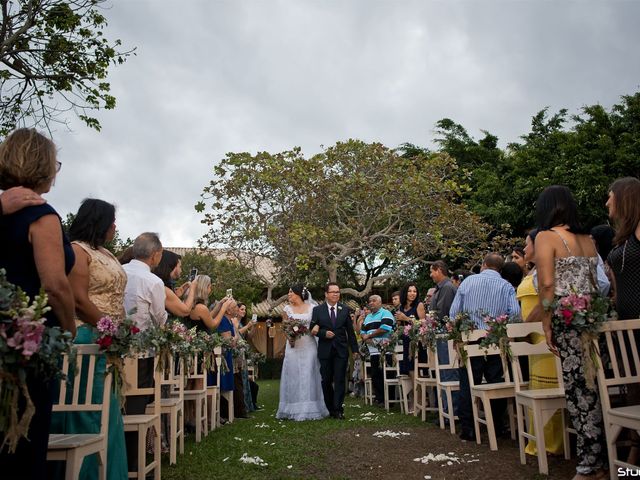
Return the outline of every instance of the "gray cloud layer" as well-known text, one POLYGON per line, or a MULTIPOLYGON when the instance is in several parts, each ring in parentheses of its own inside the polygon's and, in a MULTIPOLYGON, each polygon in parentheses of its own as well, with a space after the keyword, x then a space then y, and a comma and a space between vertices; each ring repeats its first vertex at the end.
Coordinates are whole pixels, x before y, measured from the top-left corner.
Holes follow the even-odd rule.
POLYGON ((118 226, 124 236, 132 237, 145 230, 158 231, 166 245, 191 247, 204 231, 193 208, 202 189, 212 177, 212 166, 230 151, 278 151, 301 145, 308 155, 334 142, 352 137, 394 146, 406 141, 423 145, 432 144, 434 122, 449 116, 477 136, 483 128, 497 135, 503 145, 528 131, 531 116, 546 105, 553 110, 566 107, 574 112, 586 104, 600 103, 609 106, 639 88, 640 70, 638 22, 640 3, 632 1, 305 1, 210 1, 119 0, 105 13, 110 22, 109 35, 137 48, 137 55, 113 70, 110 80, 119 105, 115 111, 99 113, 104 130, 98 134, 73 121, 71 133, 60 128, 54 135, 64 167, 48 199, 63 215, 76 209, 84 197, 95 196, 118 204, 118 226))

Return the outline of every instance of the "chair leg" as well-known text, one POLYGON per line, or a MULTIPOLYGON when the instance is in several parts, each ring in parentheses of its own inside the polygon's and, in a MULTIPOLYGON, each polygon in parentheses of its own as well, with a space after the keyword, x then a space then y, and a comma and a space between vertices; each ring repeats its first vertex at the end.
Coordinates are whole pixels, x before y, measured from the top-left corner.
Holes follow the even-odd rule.
POLYGON ((195 429, 196 427, 195 439, 196 443, 201 442, 202 436, 202 418, 200 409, 201 409, 200 403, 197 398, 194 402, 196 421, 195 429))
POLYGON ((518 426, 518 439, 520 458, 521 464, 524 465, 526 464, 526 455, 525 450, 526 446, 524 433, 528 433, 525 429, 524 416, 527 412, 526 406, 516 403, 516 410, 518 426))
POLYGON ((203 418, 203 422, 204 436, 207 437, 209 432, 208 413, 206 395, 205 395, 199 402, 201 406, 203 418))
POLYGON ((74 480, 78 478, 80 473, 82 462, 84 458, 78 455, 76 450, 72 450, 67 457, 65 469, 65 480, 74 480))
POLYGON ((99 480, 106 480, 107 476, 107 452, 106 448, 98 452, 99 472, 99 480))
POLYGON ((474 424, 474 428, 476 439, 477 444, 480 444, 481 440, 480 433, 479 410, 478 409, 478 398, 474 396, 472 391, 471 401, 473 414, 474 424))
POLYGON ((388 413, 389 409, 389 394, 388 390, 389 388, 387 383, 385 381, 384 383, 384 397, 385 409, 388 413))
POLYGON ((605 417, 605 431, 611 434, 606 436, 606 440, 609 458, 610 470, 611 478, 616 478, 617 473, 617 469, 616 462, 618 459, 616 444, 618 436, 622 430, 622 427, 618 425, 612 425, 605 417))
POLYGON ((544 424, 542 412, 538 404, 534 404, 533 413, 534 411, 534 425, 536 441, 537 453, 539 468, 539 473, 546 475, 548 475, 548 468, 546 452, 546 448, 544 434, 544 424))
POLYGON ((447 387, 446 391, 447 405, 449 418, 450 428, 450 432, 455 435, 456 431, 455 422, 455 415, 453 402, 452 397, 452 389, 447 387))
POLYGON ((160 418, 156 422, 156 432, 155 443, 154 460, 153 460, 155 464, 154 469, 154 476, 155 480, 161 480, 161 431, 160 418))
MULTIPOLYGON (((436 388, 436 393, 438 396, 439 401, 438 405, 438 409, 439 423, 440 429, 444 430, 445 428, 443 403, 441 399, 442 395, 442 390, 438 385, 436 388)), ((448 393, 447 391, 447 395, 448 397, 448 393)))
POLYGON ((138 429, 138 467, 137 476, 138 480, 145 480, 145 476, 146 454, 146 435, 148 430, 141 425, 138 429))
POLYGON ((175 408, 171 408, 170 415, 171 416, 170 423, 171 436, 170 441, 170 465, 177 464, 177 443, 178 421, 178 410, 176 406, 175 408))
MULTIPOLYGON (((482 400, 485 417, 486 424, 489 440, 490 449, 494 451, 498 449, 497 446, 497 441, 494 422, 491 407, 491 401, 483 395, 482 400)), ((478 423, 478 432, 479 430, 479 421, 478 423)))
POLYGON ((513 399, 509 399, 508 402, 508 411, 510 426, 511 439, 516 441, 517 427, 514 411, 514 406, 515 400, 513 399))

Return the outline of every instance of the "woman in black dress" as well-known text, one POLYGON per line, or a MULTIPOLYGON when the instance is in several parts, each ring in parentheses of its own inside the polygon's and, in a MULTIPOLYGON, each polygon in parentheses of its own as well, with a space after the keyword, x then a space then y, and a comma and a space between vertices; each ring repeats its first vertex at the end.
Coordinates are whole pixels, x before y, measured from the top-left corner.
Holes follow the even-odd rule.
MULTIPOLYGON (((0 215, 0 267, 6 270, 8 281, 18 286, 33 300, 43 286, 51 309, 46 315, 46 326, 59 326, 75 335, 74 306, 73 294, 67 277, 73 266, 75 258, 70 244, 63 232, 60 217, 50 204, 43 204, 25 208, 9 215, 0 215)), ((56 148, 52 141, 33 129, 18 129, 8 136, 0 146, 0 189, 6 190, 18 186, 29 188, 39 195, 48 193, 62 164, 56 160, 56 148)), ((36 408, 28 433, 29 442, 22 438, 14 454, 0 453, 0 470, 3 479, 46 479, 46 459, 52 403, 52 384, 35 377, 27 377, 27 384, 36 408)))

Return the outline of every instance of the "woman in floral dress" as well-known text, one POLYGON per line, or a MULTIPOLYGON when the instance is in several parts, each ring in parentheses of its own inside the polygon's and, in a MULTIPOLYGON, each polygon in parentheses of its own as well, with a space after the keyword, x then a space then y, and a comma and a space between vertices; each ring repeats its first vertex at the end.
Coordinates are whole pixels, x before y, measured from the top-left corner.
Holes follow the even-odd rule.
POLYGON ((580 332, 570 325, 552 321, 552 312, 544 310, 544 305, 556 298, 574 294, 592 294, 598 291, 596 273, 598 258, 594 243, 582 229, 577 219, 577 207, 569 189, 563 186, 550 186, 539 195, 536 207, 537 224, 540 231, 535 242, 540 302, 533 315, 535 320, 542 320, 547 343, 551 352, 560 356, 568 411, 573 426, 577 433, 577 465, 574 480, 607 479, 607 454, 601 406, 597 386, 590 387, 586 379, 583 357, 583 346, 580 332))

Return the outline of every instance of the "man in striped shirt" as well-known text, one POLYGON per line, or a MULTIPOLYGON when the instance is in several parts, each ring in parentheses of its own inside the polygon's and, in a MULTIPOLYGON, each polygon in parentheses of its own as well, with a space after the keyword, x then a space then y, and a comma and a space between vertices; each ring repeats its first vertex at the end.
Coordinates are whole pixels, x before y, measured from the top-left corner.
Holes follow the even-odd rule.
MULTIPOLYGON (((520 309, 513 286, 501 277, 499 273, 504 263, 503 258, 498 254, 492 253, 487 255, 484 259, 480 274, 471 276, 463 281, 458 289, 450 310, 450 317, 454 318, 459 312, 466 312, 474 322, 477 329, 487 329, 483 316, 488 314, 494 318, 501 315, 520 316, 520 309)), ((459 369, 460 383, 459 416, 461 423, 461 431, 460 438, 464 440, 475 440, 470 388, 466 367, 462 365, 459 369)), ((499 355, 491 355, 484 358, 476 357, 470 359, 475 385, 481 384, 484 376, 487 383, 504 382, 501 360, 499 355)), ((502 419, 506 408, 506 400, 493 400, 492 408, 497 434, 503 433, 502 419)))
POLYGON ((368 304, 371 311, 365 318, 361 328, 361 340, 366 343, 369 350, 371 367, 371 374, 373 390, 375 397, 375 403, 379 406, 384 405, 384 383, 382 369, 383 365, 381 364, 380 353, 376 345, 382 340, 389 337, 395 326, 395 318, 390 312, 382 307, 382 298, 378 295, 370 295, 368 304))

